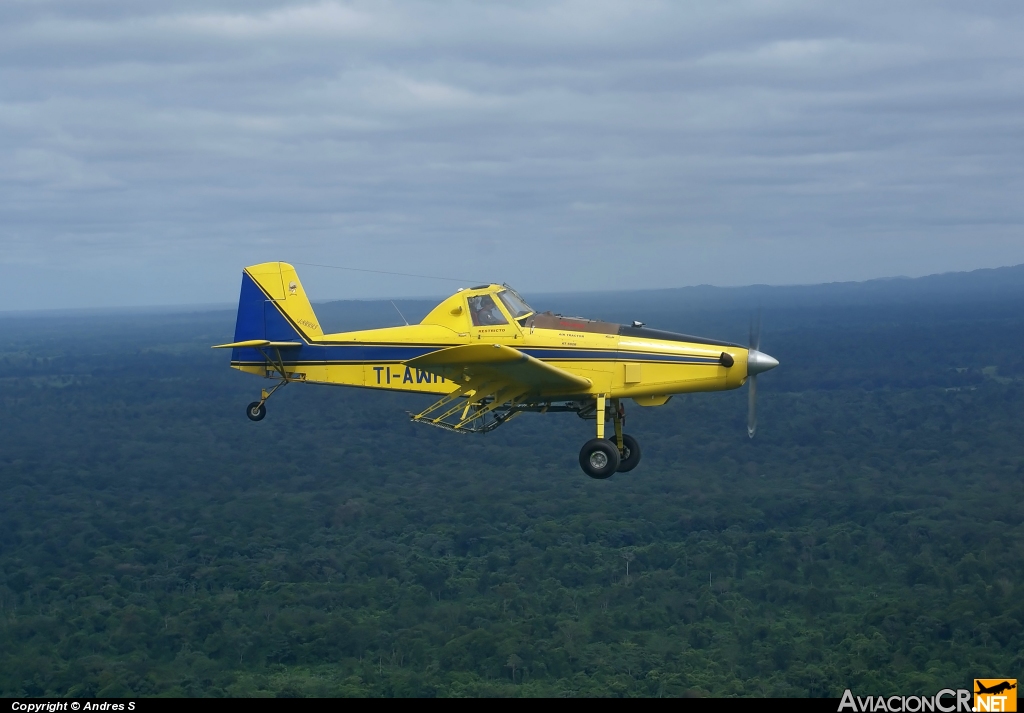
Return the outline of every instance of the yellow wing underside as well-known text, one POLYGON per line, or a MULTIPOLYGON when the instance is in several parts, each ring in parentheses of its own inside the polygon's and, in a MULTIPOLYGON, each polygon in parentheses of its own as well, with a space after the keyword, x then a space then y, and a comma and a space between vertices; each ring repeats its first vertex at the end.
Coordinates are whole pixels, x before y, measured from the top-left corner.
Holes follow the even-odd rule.
POLYGON ((451 428, 458 430, 505 404, 553 396, 562 396, 586 391, 593 385, 590 380, 541 361, 515 349, 501 344, 477 344, 456 346, 436 351, 407 361, 406 365, 440 376, 457 384, 457 388, 414 418, 439 425, 462 409, 462 414, 451 428), (450 405, 461 397, 467 397, 467 402, 450 405))

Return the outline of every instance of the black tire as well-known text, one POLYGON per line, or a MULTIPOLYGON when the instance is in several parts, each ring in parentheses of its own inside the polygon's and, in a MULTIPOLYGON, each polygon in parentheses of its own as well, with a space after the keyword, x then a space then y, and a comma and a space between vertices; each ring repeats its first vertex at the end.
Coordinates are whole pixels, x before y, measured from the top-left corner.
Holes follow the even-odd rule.
MULTIPOLYGON (((623 434, 623 451, 620 455, 620 463, 616 472, 628 472, 632 470, 639 464, 641 457, 641 452, 639 444, 636 439, 627 434, 623 434)), ((615 446, 615 439, 614 434, 610 439, 615 446)))
POLYGON ((260 421, 266 416, 266 408, 265 403, 257 402, 253 402, 248 405, 246 412, 249 419, 253 421, 260 421))
POLYGON ((606 440, 595 438, 585 444, 581 450, 579 457, 580 466, 587 475, 596 479, 605 479, 614 474, 619 466, 620 460, 619 452, 615 445, 606 440))

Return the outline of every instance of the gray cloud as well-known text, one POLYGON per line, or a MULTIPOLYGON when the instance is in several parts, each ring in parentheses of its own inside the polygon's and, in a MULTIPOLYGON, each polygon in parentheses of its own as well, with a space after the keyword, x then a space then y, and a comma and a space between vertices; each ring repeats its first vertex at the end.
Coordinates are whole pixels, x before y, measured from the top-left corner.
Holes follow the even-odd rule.
MULTIPOLYGON (((1019 4, 743 2, 721 3, 218 2, 159 4, 108 2, 11 2, 0 6, 0 295, 6 308, 230 301, 241 265, 273 259, 510 281, 525 291, 678 285, 811 282, 951 270, 1023 262, 1021 122, 1024 41, 1019 4)), ((315 296, 336 297, 441 293, 446 284, 303 268, 302 276, 315 296)))

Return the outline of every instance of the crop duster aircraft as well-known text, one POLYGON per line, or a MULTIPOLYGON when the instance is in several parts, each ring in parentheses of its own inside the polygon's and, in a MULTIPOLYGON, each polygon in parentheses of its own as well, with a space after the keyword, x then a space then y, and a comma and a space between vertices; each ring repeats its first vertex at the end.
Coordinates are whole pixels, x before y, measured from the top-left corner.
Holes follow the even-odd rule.
POLYGON ((324 335, 294 268, 287 263, 273 262, 246 267, 243 272, 234 341, 213 348, 230 348, 231 367, 278 382, 247 407, 248 418, 258 422, 266 416, 266 402, 280 387, 293 382, 328 384, 438 395, 438 401, 411 417, 413 421, 461 433, 488 432, 525 412, 571 412, 596 422, 596 437, 582 446, 578 461, 587 475, 601 479, 636 468, 642 454, 637 440, 623 431, 626 398, 646 407, 662 406, 675 394, 735 389, 749 381, 748 432, 752 438, 756 425, 755 397, 756 375, 778 366, 777 360, 759 351, 755 329, 747 346, 646 328, 641 322, 625 325, 535 311, 511 288, 497 283, 462 289, 438 304, 419 324, 324 335))

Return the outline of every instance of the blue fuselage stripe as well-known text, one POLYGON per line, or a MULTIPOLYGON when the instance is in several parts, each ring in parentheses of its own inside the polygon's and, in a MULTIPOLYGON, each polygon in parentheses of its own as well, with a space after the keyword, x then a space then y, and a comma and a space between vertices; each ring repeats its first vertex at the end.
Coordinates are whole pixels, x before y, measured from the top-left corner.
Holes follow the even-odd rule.
MULTIPOLYGON (((311 364, 336 363, 404 362, 419 356, 433 352, 452 345, 419 345, 415 346, 354 344, 350 345, 307 345, 294 349, 282 349, 280 354, 284 362, 290 365, 307 363, 311 364)), ((526 348, 519 351, 544 361, 639 361, 690 364, 719 364, 719 357, 663 354, 609 350, 555 349, 534 349, 526 348)), ((249 348, 233 349, 232 362, 262 363, 266 361, 258 350, 249 348)))

